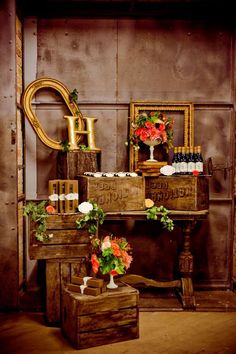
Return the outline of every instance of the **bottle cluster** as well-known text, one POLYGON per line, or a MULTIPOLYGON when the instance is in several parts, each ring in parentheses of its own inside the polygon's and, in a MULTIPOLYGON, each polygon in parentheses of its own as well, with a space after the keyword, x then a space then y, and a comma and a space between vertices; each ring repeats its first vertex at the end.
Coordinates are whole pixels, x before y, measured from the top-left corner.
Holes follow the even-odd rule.
POLYGON ((182 146, 178 147, 174 147, 174 152, 172 161, 172 165, 175 169, 175 174, 182 175, 191 175, 194 170, 199 172, 199 174, 203 174, 203 160, 201 150, 201 146, 182 146))

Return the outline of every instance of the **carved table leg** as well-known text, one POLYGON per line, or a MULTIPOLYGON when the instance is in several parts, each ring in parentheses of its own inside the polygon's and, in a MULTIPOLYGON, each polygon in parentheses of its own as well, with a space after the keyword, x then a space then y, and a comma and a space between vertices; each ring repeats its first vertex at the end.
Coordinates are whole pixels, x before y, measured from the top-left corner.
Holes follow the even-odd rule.
POLYGON ((193 290, 192 278, 191 277, 193 270, 193 257, 190 250, 190 238, 191 232, 194 226, 195 221, 183 221, 183 239, 184 237, 183 249, 179 256, 179 270, 181 274, 181 289, 182 291, 181 295, 183 307, 187 309, 193 309, 196 307, 195 298, 193 290))

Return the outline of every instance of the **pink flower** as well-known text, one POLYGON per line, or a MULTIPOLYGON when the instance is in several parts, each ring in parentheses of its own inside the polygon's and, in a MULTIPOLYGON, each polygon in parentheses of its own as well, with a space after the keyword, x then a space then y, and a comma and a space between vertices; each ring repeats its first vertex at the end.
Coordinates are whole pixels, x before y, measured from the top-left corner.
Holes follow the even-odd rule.
POLYGON ((121 251, 122 257, 122 259, 127 270, 129 268, 131 263, 133 259, 134 258, 125 251, 121 251))
POLYGON ((106 236, 103 241, 101 247, 101 249, 102 251, 106 249, 111 247, 110 237, 108 236, 106 236))

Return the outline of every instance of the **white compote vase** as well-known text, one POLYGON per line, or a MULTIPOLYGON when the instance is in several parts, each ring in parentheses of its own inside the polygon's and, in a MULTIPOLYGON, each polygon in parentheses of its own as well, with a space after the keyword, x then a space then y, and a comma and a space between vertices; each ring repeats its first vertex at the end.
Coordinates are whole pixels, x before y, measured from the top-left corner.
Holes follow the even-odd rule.
POLYGON ((151 162, 155 162, 158 160, 154 159, 154 148, 155 146, 160 144, 161 143, 159 139, 157 140, 152 140, 148 139, 144 141, 145 144, 149 146, 150 152, 150 158, 147 160, 146 161, 151 162))
POLYGON ((109 276, 110 274, 110 280, 108 284, 107 283, 107 288, 110 289, 114 289, 118 288, 118 286, 116 283, 115 285, 114 278, 113 274, 110 273, 109 276))

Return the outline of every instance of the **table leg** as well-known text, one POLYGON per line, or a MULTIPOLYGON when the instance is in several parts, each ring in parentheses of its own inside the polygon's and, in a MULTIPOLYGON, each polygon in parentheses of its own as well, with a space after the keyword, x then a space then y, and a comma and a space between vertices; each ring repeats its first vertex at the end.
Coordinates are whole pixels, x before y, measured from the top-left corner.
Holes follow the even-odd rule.
POLYGON ((180 295, 182 299, 182 304, 185 309, 195 309, 196 305, 195 300, 192 281, 193 263, 193 257, 190 250, 190 243, 191 231, 193 230, 195 221, 183 221, 183 236, 184 240, 183 245, 183 249, 179 256, 179 270, 181 274, 181 293, 180 295))

